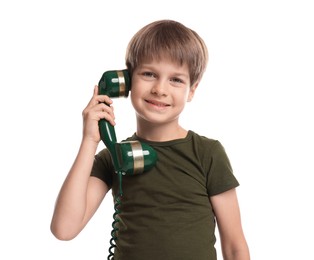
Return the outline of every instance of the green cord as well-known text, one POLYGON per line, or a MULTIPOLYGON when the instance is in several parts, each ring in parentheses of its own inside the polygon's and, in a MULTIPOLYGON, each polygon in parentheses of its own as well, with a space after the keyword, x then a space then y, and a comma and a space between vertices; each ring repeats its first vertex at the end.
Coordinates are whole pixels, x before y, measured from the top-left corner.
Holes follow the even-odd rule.
POLYGON ((121 205, 121 199, 123 194, 122 187, 122 180, 123 172, 119 171, 118 173, 117 171, 119 183, 119 191, 117 196, 115 196, 114 211, 115 209, 113 216, 114 222, 113 220, 112 226, 111 237, 110 241, 109 254, 107 259, 110 260, 114 260, 114 250, 116 247, 116 240, 118 239, 117 234, 118 230, 119 230, 116 226, 119 221, 118 215, 122 212, 118 209, 121 205))

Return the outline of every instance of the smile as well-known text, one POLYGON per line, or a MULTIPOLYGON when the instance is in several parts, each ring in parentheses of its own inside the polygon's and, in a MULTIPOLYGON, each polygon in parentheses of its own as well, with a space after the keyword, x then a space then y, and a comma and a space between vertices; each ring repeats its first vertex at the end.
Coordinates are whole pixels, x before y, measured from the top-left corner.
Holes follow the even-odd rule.
POLYGON ((161 102, 154 100, 145 100, 146 102, 152 105, 159 107, 166 107, 171 106, 169 104, 161 102))

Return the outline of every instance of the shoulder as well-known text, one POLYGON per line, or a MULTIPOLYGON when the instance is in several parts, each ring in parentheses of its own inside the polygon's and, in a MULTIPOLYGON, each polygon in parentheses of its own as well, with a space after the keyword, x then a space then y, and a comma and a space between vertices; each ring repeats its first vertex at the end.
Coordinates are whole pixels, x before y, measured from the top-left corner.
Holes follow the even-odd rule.
POLYGON ((208 194, 209 196, 213 196, 219 194, 236 187, 240 184, 234 175, 232 167, 229 159, 224 147, 220 141, 203 136, 193 133, 192 135, 195 140, 196 146, 194 148, 198 150, 199 158, 199 162, 207 177, 206 185, 208 194))
POLYGON ((198 156, 200 163, 207 173, 208 172, 214 169, 219 169, 219 171, 228 171, 232 172, 232 168, 228 156, 224 147, 219 140, 200 135, 190 130, 191 134, 191 137, 193 148, 196 152, 198 156))
POLYGON ((196 144, 199 149, 205 150, 209 152, 213 152, 217 151, 224 150, 224 148, 222 144, 219 140, 207 137, 208 136, 201 135, 191 130, 190 130, 188 134, 190 137, 192 143, 196 144))

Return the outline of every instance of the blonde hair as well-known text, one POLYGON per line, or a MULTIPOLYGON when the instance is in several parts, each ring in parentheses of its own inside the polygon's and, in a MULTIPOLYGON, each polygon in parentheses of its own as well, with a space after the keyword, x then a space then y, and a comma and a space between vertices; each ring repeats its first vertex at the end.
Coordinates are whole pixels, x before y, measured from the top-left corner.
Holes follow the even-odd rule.
POLYGON ((165 57, 169 58, 180 65, 187 64, 189 70, 191 87, 196 82, 201 80, 204 72, 205 72, 208 60, 208 51, 205 43, 201 37, 194 31, 180 23, 172 20, 160 20, 151 23, 145 26, 136 33, 129 42, 126 53, 126 64, 131 76, 134 70, 138 66, 144 62, 155 60, 159 60, 165 57))

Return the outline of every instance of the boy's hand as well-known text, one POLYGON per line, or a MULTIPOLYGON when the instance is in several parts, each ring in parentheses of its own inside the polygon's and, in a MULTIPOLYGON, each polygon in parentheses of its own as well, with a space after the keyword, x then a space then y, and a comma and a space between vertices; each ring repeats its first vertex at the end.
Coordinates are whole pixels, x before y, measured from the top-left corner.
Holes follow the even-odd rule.
POLYGON ((83 138, 89 138, 98 144, 100 140, 100 136, 98 123, 100 119, 104 119, 114 126, 115 125, 113 109, 112 104, 112 100, 108 96, 104 95, 98 95, 98 86, 95 86, 93 96, 89 102, 86 108, 82 111, 83 119, 83 138))

